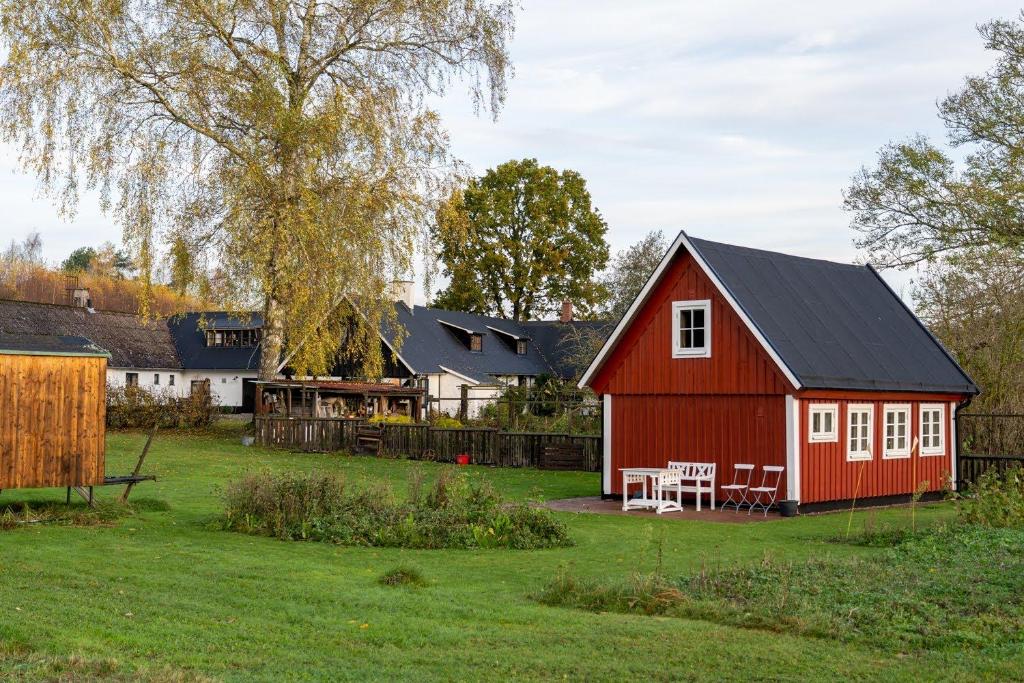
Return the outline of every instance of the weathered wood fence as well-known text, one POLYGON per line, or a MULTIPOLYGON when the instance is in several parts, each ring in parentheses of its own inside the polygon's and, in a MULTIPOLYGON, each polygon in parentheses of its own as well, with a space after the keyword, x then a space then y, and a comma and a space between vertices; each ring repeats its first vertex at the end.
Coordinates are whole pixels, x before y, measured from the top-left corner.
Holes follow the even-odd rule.
POLYGON ((957 416, 957 436, 959 443, 959 450, 957 479, 960 486, 971 484, 985 472, 991 469, 1004 473, 1012 467, 1024 467, 1024 414, 982 414, 962 413, 957 416))
MULTIPOLYGON (((550 445, 578 447, 582 451, 584 471, 601 471, 602 436, 555 433, 508 432, 490 428, 435 428, 422 424, 384 424, 382 447, 386 453, 418 459, 429 459, 452 463, 458 454, 469 454, 474 463, 506 467, 535 467, 540 464, 544 447, 550 445)), ((355 448, 357 428, 366 422, 360 418, 291 418, 267 416, 256 416, 255 421, 257 444, 310 452, 328 452, 355 448)))

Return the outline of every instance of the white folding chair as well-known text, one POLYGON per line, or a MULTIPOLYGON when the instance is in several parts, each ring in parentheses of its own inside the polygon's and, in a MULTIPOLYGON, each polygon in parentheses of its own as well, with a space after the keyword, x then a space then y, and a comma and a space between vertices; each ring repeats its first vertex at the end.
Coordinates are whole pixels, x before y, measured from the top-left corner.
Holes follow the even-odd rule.
POLYGON ((720 509, 725 510, 729 504, 733 504, 738 514, 741 505, 748 504, 747 493, 750 486, 750 482, 754 468, 754 464, 734 464, 734 476, 732 482, 721 486, 721 490, 725 493, 726 497, 725 501, 721 504, 720 509), (745 472, 745 478, 742 476, 745 472))
POLYGON ((762 482, 760 486, 750 488, 749 490, 752 495, 748 516, 756 508, 762 508, 765 518, 770 507, 774 505, 784 466, 774 466, 764 465, 763 470, 762 482))

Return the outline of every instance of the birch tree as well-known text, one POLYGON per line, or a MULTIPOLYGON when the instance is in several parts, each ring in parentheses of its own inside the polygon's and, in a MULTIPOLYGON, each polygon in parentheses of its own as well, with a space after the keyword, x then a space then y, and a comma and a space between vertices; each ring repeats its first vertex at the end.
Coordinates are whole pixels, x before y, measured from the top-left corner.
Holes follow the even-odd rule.
POLYGON ((272 378, 282 357, 300 374, 324 372, 332 364, 346 325, 335 313, 342 301, 358 301, 359 333, 349 336, 373 375, 381 367, 376 327, 391 310, 385 296, 387 281, 410 270, 413 253, 440 198, 450 193, 451 162, 446 131, 427 101, 456 83, 466 85, 478 110, 496 114, 503 100, 510 67, 507 45, 513 30, 513 7, 507 0, 0 0, 0 39, 7 57, 0 73, 1 134, 21 151, 21 162, 65 212, 72 213, 83 190, 98 190, 103 208, 117 217, 143 277, 148 277, 163 245, 175 244, 173 269, 219 269, 234 302, 261 307, 265 320, 260 377, 272 378))

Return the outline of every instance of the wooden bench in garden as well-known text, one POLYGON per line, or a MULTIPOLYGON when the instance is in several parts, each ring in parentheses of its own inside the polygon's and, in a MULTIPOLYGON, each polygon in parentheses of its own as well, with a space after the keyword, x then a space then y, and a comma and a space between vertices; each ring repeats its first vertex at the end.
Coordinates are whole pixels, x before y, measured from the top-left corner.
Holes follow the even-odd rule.
POLYGON ((542 469, 555 470, 585 470, 585 455, 582 445, 569 442, 564 442, 543 446, 538 467, 542 469))

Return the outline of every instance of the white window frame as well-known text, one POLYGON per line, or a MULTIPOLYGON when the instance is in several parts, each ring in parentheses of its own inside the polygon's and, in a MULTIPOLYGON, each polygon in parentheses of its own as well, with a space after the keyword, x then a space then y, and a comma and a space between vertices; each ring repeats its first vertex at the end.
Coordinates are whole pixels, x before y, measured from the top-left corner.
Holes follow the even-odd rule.
MULTIPOLYGON (((909 458, 911 454, 912 418, 912 404, 885 404, 883 410, 882 435, 883 459, 892 459, 909 458), (888 421, 890 413, 894 415, 900 413, 905 416, 905 424, 906 430, 903 447, 888 449, 888 421)), ((898 439, 894 430, 894 439, 898 439)))
POLYGON ((673 358, 711 358, 711 303, 709 299, 699 300, 677 301, 672 302, 672 328, 673 358), (680 324, 681 314, 685 310, 692 311, 701 310, 704 314, 704 346, 700 348, 681 348, 680 324))
POLYGON ((874 404, 868 404, 852 403, 847 405, 847 419, 844 432, 844 438, 846 442, 846 447, 847 461, 869 461, 873 459, 871 448, 874 442, 874 404), (852 422, 851 415, 854 413, 867 413, 867 430, 868 450, 853 450, 851 447, 851 435, 850 430, 852 422))
POLYGON ((838 405, 833 403, 829 404, 821 403, 823 404, 810 404, 808 418, 809 442, 815 443, 830 442, 838 442, 838 405), (814 432, 814 419, 816 414, 822 415, 822 425, 824 425, 824 415, 829 414, 832 416, 832 427, 831 431, 826 431, 814 432))
POLYGON ((930 403, 919 405, 919 424, 920 454, 923 456, 935 456, 944 455, 946 450, 946 427, 945 412, 946 408, 945 404, 939 403, 930 403), (938 445, 925 447, 924 438, 924 417, 926 413, 932 411, 939 411, 938 430, 938 445))

